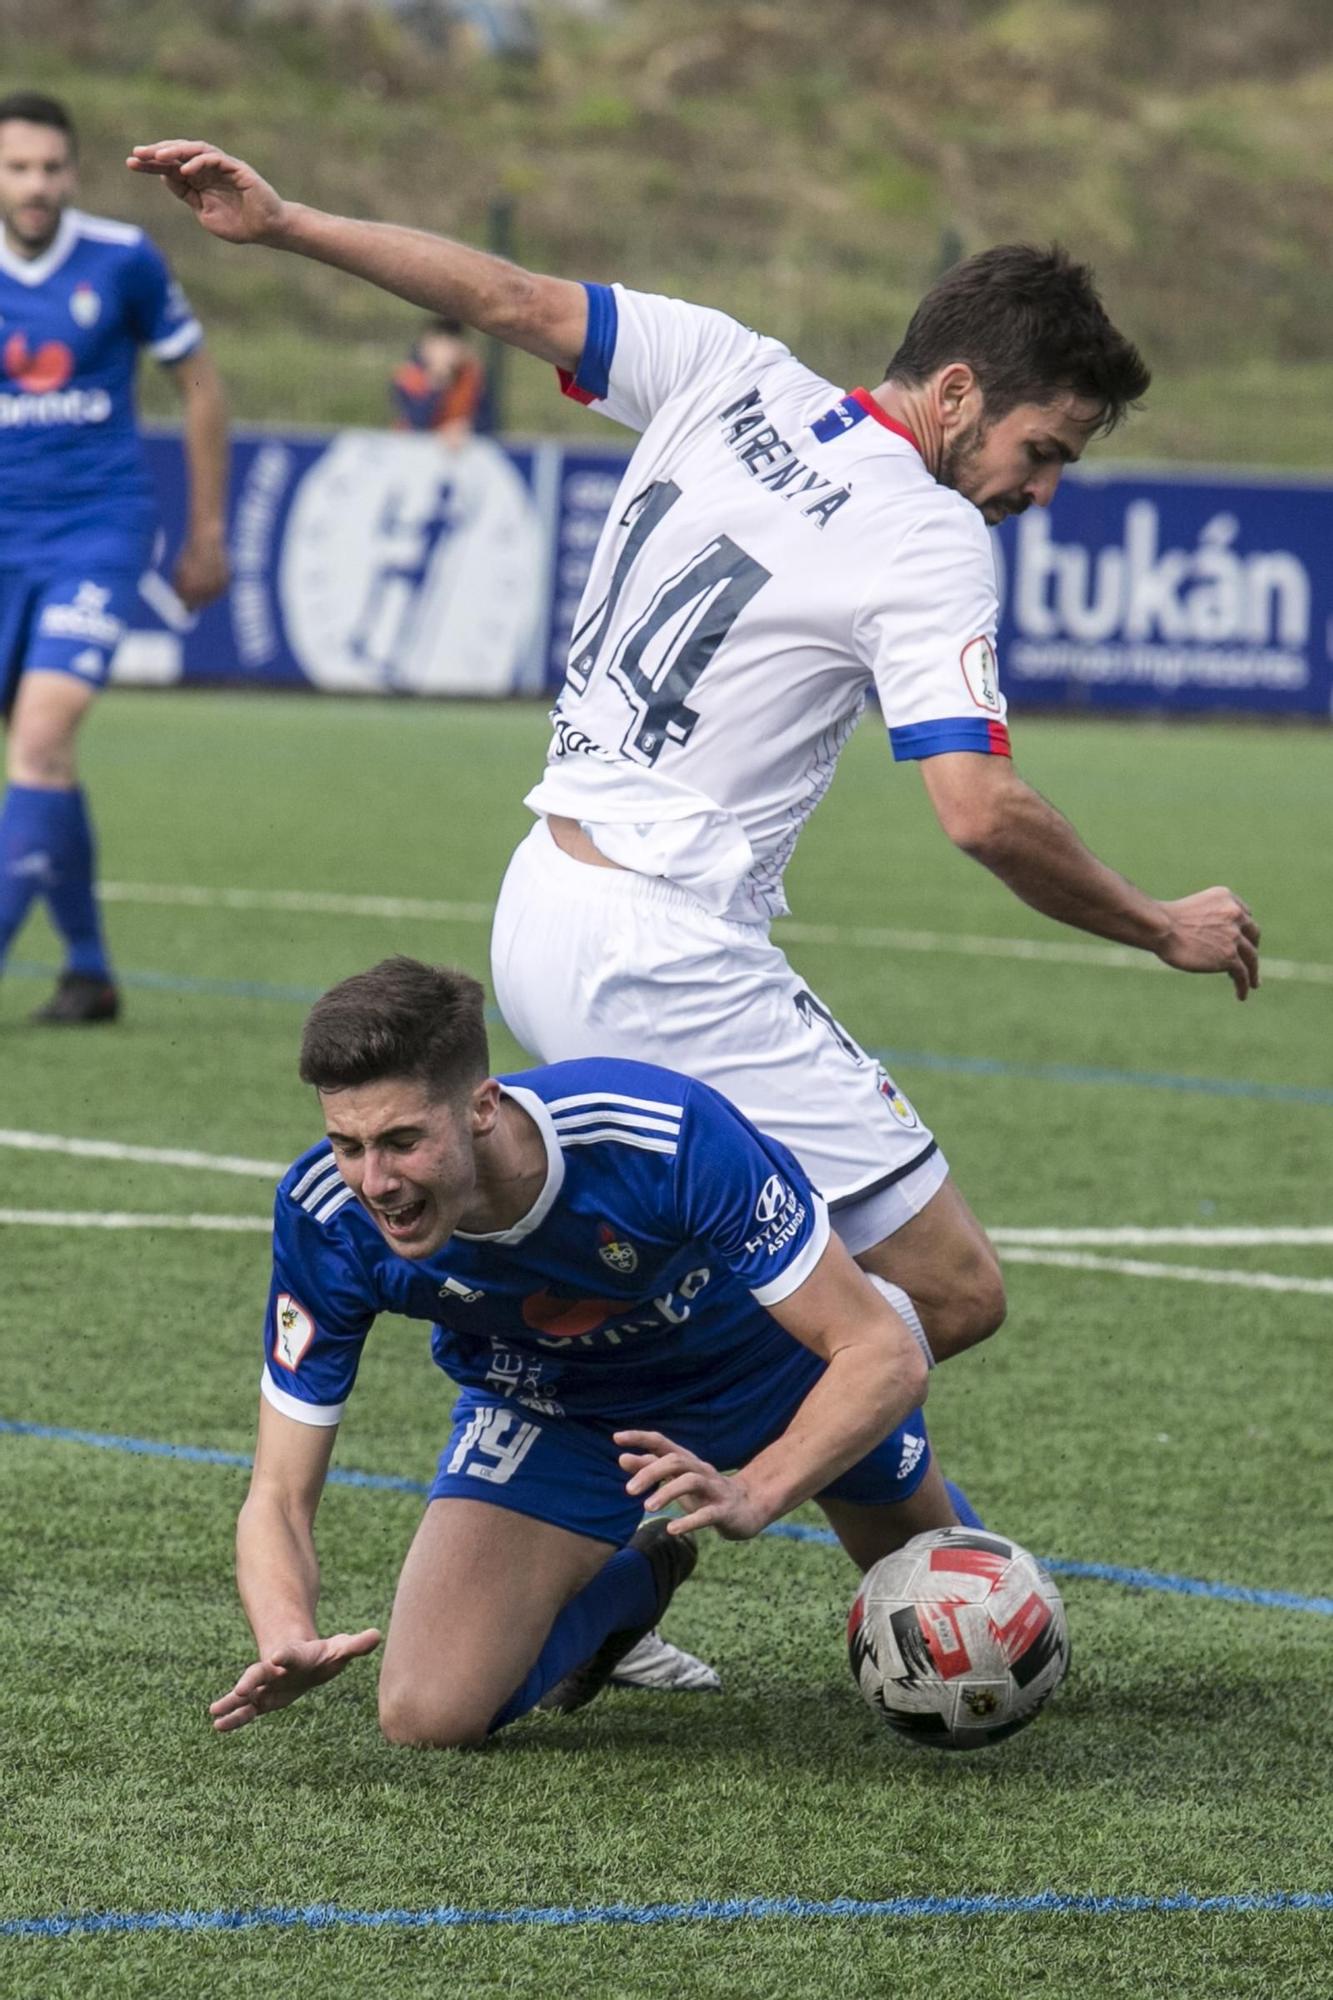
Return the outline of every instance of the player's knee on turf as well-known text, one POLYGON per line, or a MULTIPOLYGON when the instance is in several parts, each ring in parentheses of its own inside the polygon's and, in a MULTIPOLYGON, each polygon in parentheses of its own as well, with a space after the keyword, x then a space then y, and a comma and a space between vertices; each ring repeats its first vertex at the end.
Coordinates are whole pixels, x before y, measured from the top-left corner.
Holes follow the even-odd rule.
POLYGON ((475 1700, 451 1700, 447 1694, 423 1693, 408 1686, 386 1687, 382 1681, 379 1696, 379 1724, 383 1737, 392 1744, 425 1748, 471 1748, 485 1741, 493 1713, 500 1704, 492 1702, 483 1714, 475 1700))

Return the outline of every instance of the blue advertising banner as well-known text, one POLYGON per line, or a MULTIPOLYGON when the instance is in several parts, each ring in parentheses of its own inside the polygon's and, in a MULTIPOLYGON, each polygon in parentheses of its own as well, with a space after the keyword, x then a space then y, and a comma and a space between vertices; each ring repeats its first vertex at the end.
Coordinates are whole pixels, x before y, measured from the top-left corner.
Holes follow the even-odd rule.
MULTIPOLYGON (((369 430, 335 434, 243 434, 234 446, 229 529, 234 584, 227 599, 192 618, 169 589, 172 550, 165 541, 142 587, 144 617, 117 657, 117 680, 310 686, 340 692, 508 695, 558 687, 593 549, 629 459, 624 450, 571 449, 552 441, 517 447, 479 438, 451 448, 432 438, 369 430)), ((1333 714, 1333 485, 1203 474, 1177 477, 1077 469, 1065 477, 1050 510, 1033 509, 992 533, 1001 603, 1001 675, 1011 707, 1333 714)), ((184 518, 185 478, 179 437, 155 434, 148 443, 167 522, 184 518)))
MULTIPOLYGON (((543 687, 548 667, 552 508, 543 498, 541 450, 506 449, 480 437, 449 447, 432 437, 354 430, 331 435, 241 435, 233 445, 228 535, 233 580, 227 598, 192 617, 168 584, 174 551, 166 535, 141 589, 145 616, 117 655, 115 679, 130 682, 215 682, 302 686, 337 692, 504 695, 543 687)), ((185 466, 178 437, 154 436, 147 441, 166 523, 184 520, 185 466)))
POLYGON ((1002 679, 1010 704, 1190 710, 1223 709, 1329 716, 1333 708, 1331 625, 1333 612, 1333 489, 1312 484, 1244 482, 1216 474, 1177 478, 1081 473, 1065 477, 1050 510, 1033 509, 996 531, 1002 607, 999 641, 1002 679))

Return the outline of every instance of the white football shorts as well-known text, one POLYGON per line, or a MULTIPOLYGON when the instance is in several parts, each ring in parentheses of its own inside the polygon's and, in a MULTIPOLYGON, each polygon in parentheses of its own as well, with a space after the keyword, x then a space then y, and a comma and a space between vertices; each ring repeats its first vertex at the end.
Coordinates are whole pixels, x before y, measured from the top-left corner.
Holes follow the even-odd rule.
POLYGON ((829 1203, 834 1226, 854 1255, 894 1233, 920 1212, 948 1176, 947 1163, 927 1126, 878 1061, 859 1046, 799 977, 763 927, 713 916, 688 892, 660 878, 587 864, 563 854, 541 819, 511 859, 498 900, 491 938, 495 996, 514 1036, 544 1063, 604 1055, 654 1063, 706 1081, 791 1149, 829 1203))

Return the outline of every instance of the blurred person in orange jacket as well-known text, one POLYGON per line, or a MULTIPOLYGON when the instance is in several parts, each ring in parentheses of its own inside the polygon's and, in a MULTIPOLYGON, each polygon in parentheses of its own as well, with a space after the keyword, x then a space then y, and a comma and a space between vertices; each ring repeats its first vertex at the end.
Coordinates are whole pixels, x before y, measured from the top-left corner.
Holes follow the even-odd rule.
POLYGON ((485 367, 468 344, 461 321, 435 316, 428 321, 406 361, 395 370, 390 383, 396 429, 439 433, 446 441, 455 442, 477 433, 488 434, 494 425, 485 367))

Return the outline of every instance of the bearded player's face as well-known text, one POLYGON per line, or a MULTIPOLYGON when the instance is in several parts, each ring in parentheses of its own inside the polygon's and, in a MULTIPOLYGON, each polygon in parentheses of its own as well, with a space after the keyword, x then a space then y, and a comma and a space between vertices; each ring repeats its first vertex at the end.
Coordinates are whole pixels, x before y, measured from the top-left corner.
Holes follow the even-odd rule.
POLYGON ((1101 417, 1100 406, 1066 391, 1049 404, 1025 403, 990 421, 983 412, 962 419, 943 442, 939 481, 974 502, 990 527, 1033 504, 1049 506, 1065 466, 1077 461, 1101 417))
POLYGON ((37 256, 53 238, 62 213, 73 193, 76 170, 69 135, 58 128, 18 118, 0 121, 0 221, 10 244, 21 256, 37 256))

